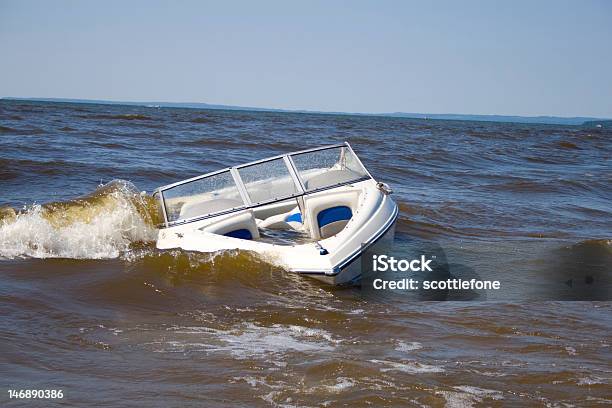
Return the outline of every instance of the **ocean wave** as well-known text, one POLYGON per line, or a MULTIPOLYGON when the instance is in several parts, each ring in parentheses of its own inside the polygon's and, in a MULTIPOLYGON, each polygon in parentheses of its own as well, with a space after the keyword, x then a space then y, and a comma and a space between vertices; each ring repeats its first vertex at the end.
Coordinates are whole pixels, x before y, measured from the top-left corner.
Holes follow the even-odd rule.
POLYGON ((14 106, 14 110, 25 113, 46 113, 45 109, 41 107, 37 107, 30 104, 18 104, 14 106))
POLYGON ((16 214, 16 213, 14 209, 10 207, 0 207, 0 222, 2 222, 6 220, 6 222, 15 220, 16 214))
POLYGON ((444 368, 440 366, 426 364, 415 361, 403 361, 399 362, 395 361, 381 360, 373 359, 368 361, 380 366, 380 371, 383 372, 394 372, 392 371, 402 372, 410 374, 433 373, 439 373, 446 372, 444 368))
POLYGON ((524 159, 532 163, 545 164, 560 164, 563 162, 559 162, 559 160, 553 157, 546 156, 529 156, 524 159))
MULTIPOLYGON (((8 169, 0 169, 0 181, 4 181, 14 179, 18 177, 17 173, 8 169)), ((0 160, 0 164, 2 164, 2 160, 0 160)))
MULTIPOLYGON (((555 299, 564 300, 609 300, 612 293, 612 285, 610 279, 610 274, 612 262, 612 239, 587 239, 557 248, 547 255, 543 260, 546 266, 538 275, 550 282, 561 283, 562 290, 551 285, 551 292, 555 299)), ((542 296, 549 295, 545 292, 542 296)))
POLYGON ((567 141, 562 140, 557 143, 557 146, 566 149, 580 149, 575 143, 567 141))
POLYGON ((118 120, 155 120, 151 117, 146 115, 138 114, 114 114, 116 115, 108 114, 98 114, 96 115, 79 115, 80 118, 87 119, 95 119, 118 120))
POLYGON ((156 352, 169 353, 178 352, 182 353, 189 352, 222 353, 239 360, 250 359, 266 359, 292 352, 321 352, 332 351, 340 340, 334 339, 330 333, 324 330, 294 325, 287 325, 275 324, 271 326, 263 326, 253 323, 246 323, 227 329, 220 329, 212 327, 172 327, 164 337, 172 335, 173 341, 156 341, 146 344, 156 352))
POLYGON ((21 211, 4 208, 0 214, 0 257, 5 258, 27 257, 38 258, 59 258, 94 259, 117 258, 123 252, 128 251, 133 243, 155 240, 156 231, 153 226, 157 221, 154 205, 149 198, 140 194, 131 183, 123 181, 114 181, 98 188, 95 192, 85 197, 66 202, 59 202, 42 205, 33 205, 21 211))
POLYGON ((487 191, 497 191, 519 193, 551 193, 562 192, 563 190, 562 186, 552 184, 548 181, 541 181, 530 179, 516 179, 516 180, 509 182, 498 184, 485 184, 478 187, 481 189, 487 191))
POLYGON ((195 117, 197 118, 188 119, 187 122, 199 124, 213 123, 216 121, 212 119, 205 117, 195 117))
POLYGON ((612 255, 612 239, 589 239, 580 241, 572 245, 563 247, 569 251, 595 251, 599 254, 605 254, 612 255))
MULTIPOLYGON (((186 251, 181 249, 157 250, 150 244, 146 244, 137 249, 133 244, 131 250, 123 253, 120 258, 125 261, 127 270, 134 274, 139 274, 151 282, 161 278, 160 289, 169 296, 178 296, 175 287, 189 287, 193 288, 210 287, 222 287, 229 284, 234 288, 247 288, 259 294, 264 293, 269 302, 280 301, 283 305, 287 301, 295 305, 305 305, 316 309, 318 304, 323 300, 316 284, 302 279, 299 275, 287 272, 273 260, 265 258, 253 252, 235 249, 208 253, 186 251), (278 297, 281 292, 285 295, 292 293, 296 295, 288 298, 284 296, 278 297)), ((233 296, 227 294, 226 302, 231 303, 233 296)), ((240 303, 245 299, 233 299, 240 303)), ((200 293, 198 288, 194 293, 200 293)))
POLYGON ((236 147, 240 146, 247 149, 249 148, 254 151, 265 150, 271 155, 275 154, 275 151, 279 153, 288 151, 295 148, 295 146, 288 143, 278 142, 255 142, 252 140, 245 137, 244 139, 240 138, 231 139, 225 138, 216 138, 207 137, 203 138, 199 138, 191 140, 181 140, 178 144, 185 146, 201 146, 209 148, 218 146, 226 148, 231 147, 236 147))
POLYGON ((34 135, 43 133, 43 130, 35 127, 31 127, 26 129, 21 129, 13 128, 5 126, 0 126, 0 134, 9 134, 30 135, 34 135))
POLYGON ((114 174, 118 175, 126 173, 124 171, 120 172, 118 169, 106 167, 99 164, 89 164, 72 161, 58 160, 54 160, 48 161, 41 158, 42 160, 6 158, 6 159, 0 158, 0 179, 5 176, 8 179, 19 177, 49 176, 66 175, 71 175, 94 170, 100 174, 114 174))
POLYGON ((464 408, 473 407, 477 405, 483 404, 483 400, 487 400, 488 404, 485 405, 490 405, 492 401, 496 401, 503 400, 503 392, 495 390, 481 388, 473 386, 457 386, 453 387, 453 390, 441 390, 436 392, 436 394, 443 396, 446 401, 446 407, 460 407, 464 408))
POLYGON ((4 114, 0 113, 0 119, 3 120, 20 120, 24 119, 22 117, 18 115, 4 114))

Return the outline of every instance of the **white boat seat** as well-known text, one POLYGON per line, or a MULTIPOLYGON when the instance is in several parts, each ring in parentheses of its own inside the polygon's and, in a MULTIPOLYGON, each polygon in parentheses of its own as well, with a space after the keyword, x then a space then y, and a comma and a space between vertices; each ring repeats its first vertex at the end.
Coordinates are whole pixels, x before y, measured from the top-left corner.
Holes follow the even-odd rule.
POLYGON ((180 219, 186 219, 205 215, 242 206, 244 204, 238 200, 228 199, 215 199, 206 201, 183 205, 180 212, 180 219))
POLYGON ((235 214, 232 214, 217 221, 202 228, 204 231, 226 236, 235 238, 251 240, 259 238, 260 236, 252 210, 249 210, 235 214))
POLYGON ((257 224, 259 228, 273 229, 286 230, 301 230, 303 222, 301 212, 297 206, 289 212, 275 215, 269 217, 264 220, 259 220, 257 224))
POLYGON ((317 240, 328 238, 342 231, 349 221, 353 216, 359 200, 360 192, 355 190, 341 192, 333 191, 318 194, 318 195, 306 198, 305 204, 307 211, 307 215, 306 219, 308 223, 312 238, 317 240))
POLYGON ((346 169, 342 170, 330 170, 325 172, 321 174, 316 175, 305 181, 305 186, 307 190, 314 190, 316 189, 359 179, 361 176, 360 174, 350 170, 346 169))
POLYGON ((341 231, 352 217, 352 210, 346 206, 334 206, 321 211, 317 214, 317 221, 319 228, 321 238, 326 238, 334 235, 341 231))

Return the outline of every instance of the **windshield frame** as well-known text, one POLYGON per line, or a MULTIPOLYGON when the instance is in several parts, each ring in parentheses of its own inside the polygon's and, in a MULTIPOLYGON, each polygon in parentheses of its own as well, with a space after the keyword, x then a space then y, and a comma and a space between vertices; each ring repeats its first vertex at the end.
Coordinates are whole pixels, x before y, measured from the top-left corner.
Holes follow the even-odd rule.
POLYGON ((277 202, 293 199, 301 196, 313 194, 322 191, 367 180, 372 179, 372 176, 355 153, 348 142, 344 143, 324 146, 270 157, 255 161, 221 169, 163 186, 158 188, 154 191, 153 196, 158 195, 161 205, 164 221, 159 227, 169 227, 189 223, 266 205, 277 202), (244 205, 212 213, 184 219, 169 221, 164 192, 172 188, 226 172, 229 171, 231 175, 243 201, 244 205), (295 165, 292 156, 313 152, 339 148, 348 148, 364 171, 365 175, 354 180, 349 180, 315 189, 309 190, 305 187, 305 183, 295 165), (283 159, 289 175, 295 185, 297 191, 293 194, 253 203, 250 198, 246 188, 240 176, 239 169, 272 161, 279 159, 283 159))

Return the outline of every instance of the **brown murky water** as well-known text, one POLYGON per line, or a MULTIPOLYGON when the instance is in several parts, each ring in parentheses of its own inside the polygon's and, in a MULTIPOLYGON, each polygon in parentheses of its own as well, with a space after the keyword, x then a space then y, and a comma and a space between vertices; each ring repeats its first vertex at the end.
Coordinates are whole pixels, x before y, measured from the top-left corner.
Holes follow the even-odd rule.
POLYGON ((1 101, 0 106, 0 366, 0 406, 420 406, 443 407, 498 406, 606 406, 612 404, 611 302, 608 287, 612 273, 611 147, 609 130, 564 126, 410 120, 405 119, 13 102, 1 101), (348 140, 375 177, 392 185, 401 211, 395 247, 398 253, 413 253, 425 241, 442 246, 449 261, 482 276, 496 276, 515 290, 469 301, 428 301, 400 294, 375 296, 361 288, 333 288, 287 273, 247 253, 196 254, 177 250, 161 252, 154 249, 155 206, 139 191, 222 167, 302 148, 348 140), (63 400, 25 401, 8 398, 8 389, 63 389, 63 400), (576 288, 589 288, 586 297, 557 292, 569 276, 576 288), (531 291, 533 281, 546 288, 531 291), (587 297, 588 301, 560 301, 587 297))

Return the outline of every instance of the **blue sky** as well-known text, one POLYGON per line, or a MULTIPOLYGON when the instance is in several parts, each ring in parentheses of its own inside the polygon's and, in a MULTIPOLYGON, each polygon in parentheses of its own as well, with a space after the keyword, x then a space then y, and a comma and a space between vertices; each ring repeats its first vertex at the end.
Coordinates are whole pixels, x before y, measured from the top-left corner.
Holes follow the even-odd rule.
POLYGON ((612 1, 319 1, 298 2, 284 1, 166 1, 0 1, 0 96, 80 98, 137 101, 201 102, 260 107, 355 112, 408 112, 612 117, 612 1))

